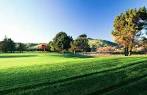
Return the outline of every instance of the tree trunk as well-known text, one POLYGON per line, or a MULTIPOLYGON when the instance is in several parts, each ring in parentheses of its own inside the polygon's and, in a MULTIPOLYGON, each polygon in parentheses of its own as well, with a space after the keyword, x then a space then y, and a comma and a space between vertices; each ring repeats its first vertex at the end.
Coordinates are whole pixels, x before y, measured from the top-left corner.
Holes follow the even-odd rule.
POLYGON ((129 56, 131 56, 132 52, 132 47, 129 51, 129 56))
POLYGON ((125 46, 124 51, 125 56, 128 56, 129 55, 129 51, 127 46, 126 48, 125 46))
POLYGON ((75 56, 76 52, 74 49, 74 52, 73 50, 75 56))
POLYGON ((129 56, 131 56, 132 52, 133 51, 129 51, 128 57, 129 56))
POLYGON ((132 52, 132 50, 133 46, 131 46, 129 50, 129 56, 131 56, 132 52))

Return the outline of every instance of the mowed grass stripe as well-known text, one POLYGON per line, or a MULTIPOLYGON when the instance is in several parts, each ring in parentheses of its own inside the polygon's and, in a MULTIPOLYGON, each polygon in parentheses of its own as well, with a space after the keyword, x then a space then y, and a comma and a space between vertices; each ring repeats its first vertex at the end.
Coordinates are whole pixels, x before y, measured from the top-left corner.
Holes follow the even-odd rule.
MULTIPOLYGON (((16 89, 18 88, 14 89, 10 89, 13 91, 17 90, 15 91, 20 90, 25 90, 38 87, 41 86, 43 86, 48 85, 46 86, 51 85, 57 83, 62 83, 63 81, 63 83, 67 81, 78 80, 79 78, 88 77, 92 76, 96 74, 105 73, 110 72, 108 73, 112 72, 116 72, 118 70, 122 70, 120 69, 124 70, 124 69, 132 67, 133 65, 136 66, 137 64, 137 66, 143 63, 144 64, 146 62, 147 62, 147 61, 143 61, 142 62, 138 62, 126 65, 127 66, 118 67, 120 68, 115 68, 108 70, 95 73, 97 72, 89 74, 87 74, 80 76, 71 77, 64 80, 61 80, 49 83, 44 83, 30 86, 26 87, 28 86, 20 88, 16 89)), ((10 91, 6 90, 4 91, 8 92, 10 91)), ((104 89, 106 89, 105 87, 104 89)))
MULTIPOLYGON (((46 91, 46 93, 51 93, 48 95, 87 95, 87 94, 92 92, 93 90, 94 92, 97 91, 99 88, 99 91, 106 89, 109 86, 113 86, 114 84, 116 85, 121 83, 121 82, 133 79, 137 79, 138 77, 138 79, 144 76, 146 76, 147 72, 145 71, 147 71, 146 66, 147 68, 147 64, 142 64, 139 66, 135 66, 135 67, 133 66, 132 68, 132 66, 126 69, 124 69, 120 71, 120 70, 108 73, 106 73, 102 75, 89 76, 89 79, 88 77, 84 78, 86 79, 74 80, 71 82, 58 84, 57 86, 60 86, 58 87, 54 86, 56 87, 54 88, 59 90, 53 92, 53 93, 48 92, 48 91, 52 91, 55 89, 51 89, 54 87, 46 88, 47 89, 45 90, 44 90, 45 88, 43 88, 43 89, 36 92, 37 91, 33 91, 31 92, 35 94, 36 95, 40 95, 46 91), (128 74, 136 72, 138 73, 140 72, 139 69, 141 69, 141 68, 145 69, 141 72, 144 74, 131 76, 127 77, 122 76, 120 75, 124 73, 122 72, 129 72, 125 74, 128 74), (124 79, 121 78, 124 77, 124 79), (39 93, 41 94, 36 94, 39 93), (119 72, 119 76, 118 74, 119 72), (85 87, 86 86, 88 87, 85 87)), ((91 95, 97 95, 97 94, 98 93, 94 93, 91 95)), ((26 94, 32 93, 30 92, 26 94)), ((103 93, 99 94, 98 95, 100 95, 103 93)))
POLYGON ((143 77, 136 81, 133 81, 128 84, 123 86, 111 91, 105 93, 104 95, 127 95, 125 94, 130 95, 147 95, 147 76, 145 77, 143 77))
MULTIPOLYGON (((85 58, 71 57, 69 56, 65 58, 65 57, 61 55, 59 56, 57 55, 53 56, 49 54, 40 54, 36 56, 38 57, 26 57, 28 58, 23 57, 9 58, 1 58, 0 61, 0 65, 2 68, 0 67, 0 87, 1 91, 4 90, 11 89, 19 87, 23 87, 31 85, 31 86, 42 83, 50 83, 55 82, 61 80, 61 81, 65 79, 72 78, 70 77, 82 76, 86 74, 91 74, 84 77, 72 79, 66 80, 68 81, 59 82, 51 84, 47 84, 28 89, 24 90, 23 89, 21 90, 17 89, 16 91, 21 92, 30 90, 31 91, 35 89, 40 89, 48 87, 50 87, 63 84, 64 85, 67 83, 71 83, 71 84, 79 80, 87 80, 90 78, 95 79, 95 77, 101 75, 101 73, 96 74, 92 74, 92 73, 99 72, 127 65, 136 62, 141 63, 139 62, 147 60, 147 57, 143 56, 141 57, 135 56, 137 57, 110 57, 106 58, 102 57, 96 58, 85 58), (11 66, 11 62, 12 64, 12 69, 11 66)), ((93 92, 97 90, 98 89, 93 90, 92 88, 89 92, 93 92)), ((15 95, 15 91, 14 90, 14 95, 15 95)), ((79 92, 78 95, 80 95, 79 92)), ((80 84, 83 85, 85 84, 80 84)), ((62 90, 62 85, 61 88, 62 90)), ((50 91, 53 92, 55 91, 50 91)), ((69 94, 64 94, 67 95, 69 94)))
MULTIPOLYGON (((51 79, 48 78, 47 79, 42 79, 42 80, 46 80, 48 82, 49 80, 50 82, 54 82, 55 80, 58 81, 60 79, 61 80, 61 78, 60 77, 57 77, 57 79, 53 79, 52 81, 51 79)), ((80 63, 81 65, 80 65, 80 68, 85 67, 85 68, 91 66, 89 64, 91 64, 91 63, 88 63, 88 64, 81 66, 82 64, 80 63)), ((79 64, 76 63, 76 64, 74 64, 75 66, 71 66, 70 69, 73 69, 73 70, 77 68, 77 65, 79 67, 79 64)), ((25 69, 25 67, 18 68, 18 71, 20 69, 20 70, 23 70, 23 68, 25 69)), ((64 77, 62 79, 68 78, 68 77, 72 77, 72 74, 70 74, 70 76, 67 77, 64 77)), ((63 70, 65 73, 68 72, 68 68, 65 69, 65 71, 63 70)), ((91 73, 91 70, 88 68, 89 69, 87 73, 91 73)), ((101 65, 104 63, 106 64, 105 62, 101 62, 99 64, 101 64, 101 65)), ((49 66, 49 65, 41 65, 39 66, 40 67, 40 66, 49 66)), ((118 63, 118 62, 113 62, 113 64, 118 63)), ((55 73, 56 71, 55 72, 53 71, 53 72, 51 72, 51 74, 55 73)), ((23 86, 23 84, 17 84, 17 85, 22 85, 23 86)), ((5 71, 11 71, 9 69, 5 71)), ((57 73, 60 73, 60 71, 58 72, 58 70, 57 70, 57 73)), ((16 70, 14 72, 16 71, 17 72, 17 69, 13 69, 16 70)), ((30 68, 33 68, 32 66, 31 67, 29 66, 30 68)), ((3 85, 3 89, 5 86, 3 85)), ((78 75, 80 72, 78 72, 78 75)), ((68 63, 66 63, 67 65, 68 63)), ((7 76, 9 76, 9 74, 7 76)), ((37 83, 39 83, 38 81, 37 83)), ((85 64, 85 61, 84 64, 85 64)), ((31 84, 31 83, 28 83, 31 84)), ((13 71, 13 70, 11 69, 13 71)), ((84 70, 82 69, 82 70, 84 70)), ((42 83, 42 81, 41 82, 42 83)), ((25 84, 26 85, 26 83, 25 84)), ((111 60, 112 61, 112 60, 111 60)), ((37 66, 38 67, 38 66, 37 66)), ((107 68, 106 68, 107 69, 107 68)), ((102 71, 102 70, 101 70, 102 71)), ((62 71, 61 71, 62 72, 62 71)), ((83 73, 82 73, 83 74, 83 73)), ((76 74, 77 75, 77 74, 76 74)), ((79 75, 80 76, 80 75, 79 75)), ((75 77, 75 76, 74 76, 75 77)), ((17 79, 17 78, 16 78, 17 79)), ((16 80, 15 80, 16 81, 16 80)), ((44 82, 43 82, 44 83, 44 82)), ((9 87, 9 86, 8 87, 9 87)), ((15 88, 15 87, 14 88, 15 88)))
POLYGON ((126 69, 126 68, 112 72, 107 73, 99 75, 89 76, 85 78, 74 80, 62 83, 55 84, 54 86, 47 86, 49 87, 45 86, 40 88, 36 88, 32 89, 27 92, 27 90, 25 94, 29 95, 29 93, 30 93, 34 95, 43 95, 41 94, 50 95, 87 95, 89 93, 97 91, 99 88, 100 90, 108 87, 109 86, 120 83, 121 81, 131 79, 129 78, 134 78, 147 74, 146 70, 147 64, 143 63, 145 64, 139 64, 139 67, 138 65, 134 67, 135 66, 132 66, 126 69), (125 77, 124 75, 124 74, 128 74, 136 72, 137 73, 139 73, 141 68, 143 69, 141 75, 137 75, 125 77), (124 76, 124 79, 121 78, 123 78, 124 76), (39 90, 36 90, 37 89, 39 90))
MULTIPOLYGON (((121 82, 117 84, 109 86, 103 89, 97 91, 93 93, 87 95, 101 95, 108 92, 118 89, 129 84, 136 83, 136 82, 141 80, 147 77, 147 74, 137 77, 133 78, 131 78, 127 80, 121 82)), ((115 94, 110 94, 113 95, 115 94)), ((147 85, 146 84, 146 86, 147 86, 147 85)), ((145 87, 145 86, 144 85, 144 87, 145 87)), ((126 88, 125 87, 125 89, 126 89, 126 88)), ((146 88, 146 90, 147 90, 147 89, 146 88)), ((118 93, 117 92, 117 94, 118 94, 118 93)), ((119 95, 120 95, 120 94, 119 93, 119 95)), ((122 95, 122 94, 121 93, 121 95, 122 95)), ((131 93, 131 95, 132 95, 132 94, 131 93)), ((134 94, 133 93, 133 95, 134 95, 134 94)))
MULTIPOLYGON (((76 78, 79 77, 80 75, 79 76, 74 76, 68 79, 68 77, 70 77, 71 76, 63 77, 63 80, 67 78, 67 80, 72 79, 74 77, 76 78)), ((16 84, 14 88, 17 88, 17 85, 18 85, 18 87, 21 87, 22 86, 22 87, 27 85, 27 83, 26 83, 24 85, 23 84, 16 84)), ((94 73, 97 73, 102 71, 97 70, 98 72, 92 72, 90 69, 90 68, 88 68, 89 69, 89 72, 87 72, 91 74, 91 72, 94 74, 94 73)), ((53 79, 53 80, 48 80, 48 78, 46 80, 47 80, 45 83, 47 82, 50 81, 50 82, 54 82, 54 80, 56 80, 56 79, 53 79)), ((83 74, 84 76, 88 76, 88 75, 86 75, 87 74, 82 72, 81 74, 83 74), (85 74, 85 75, 84 74, 85 74)), ((105 68, 102 70, 111 69, 110 67, 109 68, 105 68)), ((64 72, 66 73, 66 72, 69 72, 66 70, 64 72)), ((76 66, 72 66, 75 67, 74 69, 76 69, 76 66)), ((28 84, 33 84, 34 85, 33 83, 28 83, 28 84)), ((44 83, 44 81, 43 82, 41 82, 41 84, 44 83)), ((36 82, 40 84, 39 82, 41 81, 36 82)), ((90 62, 88 66, 90 66, 90 62)), ((76 73, 80 73, 80 71, 76 73)), ((112 63, 115 64, 115 62, 112 63)), ((88 69, 85 69, 85 71, 88 69)), ((141 62, 140 60, 139 62, 141 62)), ((57 76, 56 78, 58 78, 57 76)), ((61 80, 61 78, 59 78, 61 80)), ((112 60, 115 61, 115 60, 112 60)), ((100 64, 97 64, 100 65, 100 64)), ((72 76, 72 73, 71 73, 72 76)), ((42 79, 45 80, 45 79, 42 79)), ((103 63, 102 63, 103 64, 103 63)), ((86 67, 86 66, 85 66, 86 67)), ((97 68, 96 69, 97 69, 97 68)), ((83 70, 83 69, 82 70, 83 70)), ((94 70, 95 71, 95 70, 94 70)), ((62 72, 62 71, 61 71, 62 72)), ((54 72, 53 73, 54 73, 54 72)), ((17 78, 17 77, 16 78, 17 78)), ((33 78, 33 77, 32 77, 33 78)), ((16 81, 16 80, 15 80, 16 81)), ((19 80, 18 80, 19 81, 19 80)), ((58 80, 57 80, 58 81, 58 80)), ((36 83, 35 83, 36 84, 36 83)), ((9 87, 9 86, 8 86, 9 87)), ((4 88, 4 87, 3 88, 4 88)))

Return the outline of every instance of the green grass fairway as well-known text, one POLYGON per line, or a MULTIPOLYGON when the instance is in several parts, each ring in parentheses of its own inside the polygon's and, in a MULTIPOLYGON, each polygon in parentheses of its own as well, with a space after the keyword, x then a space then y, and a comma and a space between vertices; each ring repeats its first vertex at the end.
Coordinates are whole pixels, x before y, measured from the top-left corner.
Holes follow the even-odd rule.
POLYGON ((19 54, 0 54, 0 95, 147 95, 147 56, 133 56, 129 57, 119 56, 115 56, 99 57, 95 58, 89 57, 75 56, 68 54, 63 55, 54 53, 25 53, 19 54))

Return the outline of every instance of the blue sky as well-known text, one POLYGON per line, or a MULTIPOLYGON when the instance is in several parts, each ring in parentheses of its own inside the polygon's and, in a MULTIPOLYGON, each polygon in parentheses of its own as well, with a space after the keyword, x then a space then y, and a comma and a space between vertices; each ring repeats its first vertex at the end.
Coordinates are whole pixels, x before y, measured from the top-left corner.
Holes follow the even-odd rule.
POLYGON ((103 39, 113 41, 111 34, 111 32, 113 28, 113 22, 114 18, 122 12, 125 11, 130 8, 138 8, 143 6, 147 6, 147 0, 0 0, 0 40, 2 40, 3 39, 5 35, 12 38, 15 42, 49 42, 58 32, 63 31, 72 36, 75 38, 79 35, 84 33, 88 35, 88 37, 95 38, 103 39))

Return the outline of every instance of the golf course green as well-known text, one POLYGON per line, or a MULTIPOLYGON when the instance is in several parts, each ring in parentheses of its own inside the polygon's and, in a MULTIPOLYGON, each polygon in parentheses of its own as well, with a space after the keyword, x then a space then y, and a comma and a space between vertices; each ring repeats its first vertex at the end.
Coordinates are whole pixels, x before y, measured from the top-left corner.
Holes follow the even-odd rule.
POLYGON ((45 53, 14 53, 12 54, 0 54, 0 95, 147 95, 147 56, 143 55, 126 57, 122 56, 109 56, 93 57, 77 56, 70 54, 45 53))

